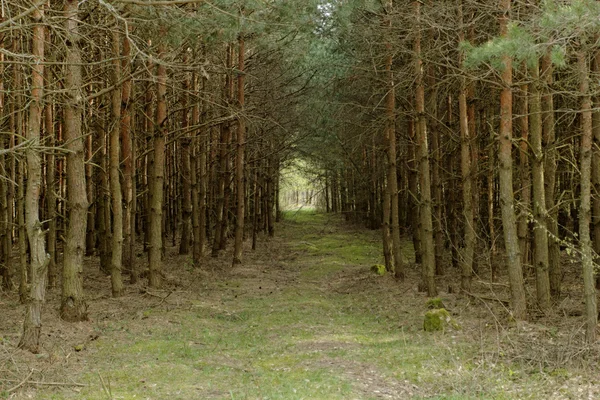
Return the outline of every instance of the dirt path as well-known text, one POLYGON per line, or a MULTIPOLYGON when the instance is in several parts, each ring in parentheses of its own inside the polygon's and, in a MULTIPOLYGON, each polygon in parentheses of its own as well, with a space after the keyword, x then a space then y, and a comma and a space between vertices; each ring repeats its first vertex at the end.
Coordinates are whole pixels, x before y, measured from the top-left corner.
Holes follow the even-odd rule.
MULTIPOLYGON (((390 277, 373 275, 369 266, 381 262, 379 233, 350 228, 337 218, 302 212, 287 214, 286 221, 279 225, 277 238, 262 242, 258 252, 247 251, 244 264, 231 269, 228 257, 207 260, 202 270, 193 269, 189 259, 169 252, 165 261, 169 286, 161 291, 146 290, 143 286, 129 287, 125 297, 111 300, 109 279, 99 274, 92 261, 86 267, 86 291, 90 294, 90 322, 66 325, 55 316, 56 292, 50 298, 45 317, 44 354, 34 356, 15 349, 22 311, 13 294, 2 297, 0 306, 9 318, 0 323, 0 392, 4 398, 79 399, 392 399, 423 398, 456 399, 477 398, 584 398, 577 395, 597 392, 583 377, 566 370, 557 373, 533 368, 503 360, 502 328, 491 319, 491 310, 501 319, 501 311, 444 293, 443 300, 461 326, 461 330, 431 334, 421 331, 426 298, 416 291, 420 271, 409 267, 407 282, 399 283, 390 277), (573 379, 580 379, 573 385, 567 384, 573 379)), ((405 255, 412 256, 408 244, 405 255)))

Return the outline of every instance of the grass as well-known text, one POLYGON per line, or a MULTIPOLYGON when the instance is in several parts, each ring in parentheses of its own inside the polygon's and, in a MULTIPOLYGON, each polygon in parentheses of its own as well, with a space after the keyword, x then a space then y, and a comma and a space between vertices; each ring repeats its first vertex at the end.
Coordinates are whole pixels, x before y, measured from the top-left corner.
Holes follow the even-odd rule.
POLYGON ((371 264, 382 263, 378 232, 345 229, 339 219, 307 211, 286 214, 280 233, 282 239, 279 260, 264 259, 245 267, 255 273, 250 280, 230 275, 209 283, 210 291, 197 294, 186 306, 168 310, 158 308, 142 312, 142 318, 110 321, 101 325, 101 338, 87 346, 85 364, 70 377, 90 385, 79 390, 40 387, 34 396, 41 399, 326 399, 376 399, 388 394, 392 398, 475 399, 548 398, 546 386, 568 376, 551 378, 548 374, 528 375, 524 366, 499 362, 486 364, 481 356, 481 343, 469 332, 423 333, 421 327, 426 298, 413 294, 407 295, 407 286, 401 287, 390 276, 378 277, 368 271, 371 264), (277 275, 268 264, 286 262, 286 268, 277 275))

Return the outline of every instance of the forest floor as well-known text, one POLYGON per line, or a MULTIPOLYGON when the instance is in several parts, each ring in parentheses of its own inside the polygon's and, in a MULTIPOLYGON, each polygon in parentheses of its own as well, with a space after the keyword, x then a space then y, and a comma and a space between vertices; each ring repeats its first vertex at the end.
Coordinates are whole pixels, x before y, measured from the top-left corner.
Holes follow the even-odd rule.
MULTIPOLYGON (((174 247, 168 249, 165 262, 167 283, 163 291, 146 289, 143 283, 129 287, 123 298, 111 299, 109 278, 98 272, 98 263, 90 259, 85 268, 90 321, 73 324, 63 322, 57 317, 58 290, 50 291, 44 317, 42 353, 35 355, 16 349, 24 310, 15 293, 0 293, 0 398, 17 399, 469 399, 600 399, 597 371, 600 351, 583 345, 580 289, 576 274, 565 282, 565 296, 547 316, 530 309, 531 321, 514 323, 502 301, 508 297, 505 283, 490 285, 484 273, 474 281, 473 296, 455 295, 458 272, 448 267, 446 277, 439 278, 440 297, 457 325, 442 332, 423 332, 423 319, 428 298, 417 290, 420 270, 411 262, 405 282, 399 283, 388 275, 380 276, 370 271, 370 267, 381 262, 380 233, 346 225, 339 216, 290 211, 277 227, 277 237, 259 242, 259 251, 247 250, 244 264, 231 268, 229 255, 217 259, 207 258, 203 269, 193 269, 189 256, 178 256, 174 247)), ((406 243, 406 257, 412 258, 412 245, 406 243)))

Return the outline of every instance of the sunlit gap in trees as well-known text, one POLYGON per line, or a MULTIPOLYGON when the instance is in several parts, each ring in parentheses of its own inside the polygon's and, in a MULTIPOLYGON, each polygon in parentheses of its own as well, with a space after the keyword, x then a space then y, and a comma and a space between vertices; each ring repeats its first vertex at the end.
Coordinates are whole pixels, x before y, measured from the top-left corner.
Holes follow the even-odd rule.
POLYGON ((324 173, 308 161, 299 158, 295 158, 288 161, 281 171, 279 200, 282 210, 315 209, 319 210, 325 208, 325 198, 324 194, 325 186, 323 179, 324 173))

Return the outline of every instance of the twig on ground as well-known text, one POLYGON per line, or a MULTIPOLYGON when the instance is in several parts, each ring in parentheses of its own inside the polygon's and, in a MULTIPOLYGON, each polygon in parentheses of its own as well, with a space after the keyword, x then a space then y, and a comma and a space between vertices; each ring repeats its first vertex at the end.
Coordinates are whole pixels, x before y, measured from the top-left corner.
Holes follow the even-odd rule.
POLYGON ((18 389, 26 383, 32 375, 34 371, 32 370, 30 370, 30 371, 26 377, 20 382, 15 386, 7 390, 7 393, 10 393, 17 390, 18 389))
POLYGON ((102 386, 102 387, 104 391, 108 397, 109 400, 113 400, 112 392, 111 389, 110 384, 110 380, 107 386, 101 374, 98 371, 98 375, 100 379, 102 386))

